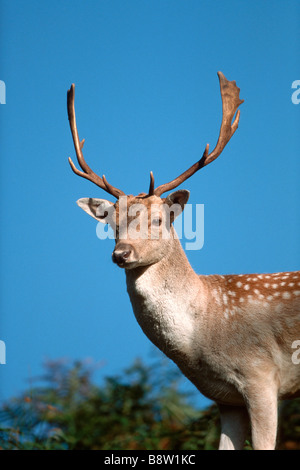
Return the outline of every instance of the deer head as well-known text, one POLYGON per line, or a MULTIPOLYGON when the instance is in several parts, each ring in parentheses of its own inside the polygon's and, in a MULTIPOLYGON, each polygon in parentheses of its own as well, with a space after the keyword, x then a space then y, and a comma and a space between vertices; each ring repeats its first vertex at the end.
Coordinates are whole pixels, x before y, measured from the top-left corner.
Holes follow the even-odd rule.
POLYGON ((153 172, 150 172, 150 184, 148 193, 141 193, 137 196, 127 195, 121 190, 111 185, 103 174, 102 178, 92 171, 85 161, 82 151, 85 140, 80 141, 77 129, 74 104, 75 94, 75 87, 73 83, 67 95, 67 105, 69 121, 78 163, 82 170, 78 170, 70 157, 69 162, 74 173, 89 180, 111 195, 116 199, 115 203, 105 199, 91 198, 78 199, 77 204, 86 212, 100 222, 110 224, 114 230, 116 243, 113 255, 113 260, 118 266, 130 269, 139 266, 146 266, 157 262, 165 256, 169 249, 175 234, 172 223, 183 210, 189 198, 189 190, 178 190, 163 198, 163 194, 176 188, 199 170, 215 160, 221 153, 238 127, 240 112, 238 108, 243 102, 239 97, 240 90, 236 85, 235 81, 228 81, 222 73, 218 72, 222 102, 222 108, 223 116, 218 141, 213 151, 209 153, 209 144, 207 144, 202 158, 173 180, 155 188, 153 172))

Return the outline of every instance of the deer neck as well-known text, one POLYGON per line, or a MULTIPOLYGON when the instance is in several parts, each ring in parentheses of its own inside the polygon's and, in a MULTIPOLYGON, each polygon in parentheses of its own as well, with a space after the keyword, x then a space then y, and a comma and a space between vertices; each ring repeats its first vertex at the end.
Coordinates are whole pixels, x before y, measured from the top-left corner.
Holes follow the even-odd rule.
POLYGON ((182 357, 189 356, 195 332, 195 322, 197 317, 197 329, 199 325, 199 309, 201 310, 199 303, 203 302, 202 308, 204 308, 205 299, 203 286, 199 277, 192 268, 184 252, 178 239, 174 238, 168 255, 155 264, 126 271, 127 288, 135 316, 143 331, 153 343, 167 355, 177 362, 176 356, 182 357))

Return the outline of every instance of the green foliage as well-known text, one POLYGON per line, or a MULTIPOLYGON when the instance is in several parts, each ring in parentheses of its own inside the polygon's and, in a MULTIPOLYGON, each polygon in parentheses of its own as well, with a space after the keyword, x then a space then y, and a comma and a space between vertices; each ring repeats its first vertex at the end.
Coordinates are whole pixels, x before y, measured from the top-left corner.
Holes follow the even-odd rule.
POLYGON ((300 450, 300 398, 290 401, 285 401, 281 403, 279 410, 280 429, 279 430, 279 441, 278 448, 284 450, 300 450))
MULTIPOLYGON (((0 408, 0 445, 1 449, 86 450, 94 449, 111 450, 184 450, 217 449, 219 437, 219 418, 216 405, 200 411, 191 405, 191 397, 181 391, 181 374, 164 361, 147 367, 138 360, 120 376, 106 378, 101 386, 93 384, 92 379, 94 368, 85 363, 79 362, 72 364, 63 361, 47 362, 41 384, 33 387, 20 397, 12 399, 0 408)), ((281 408, 284 423, 281 432, 281 448, 299 448, 300 410, 300 400, 285 404, 281 408)))

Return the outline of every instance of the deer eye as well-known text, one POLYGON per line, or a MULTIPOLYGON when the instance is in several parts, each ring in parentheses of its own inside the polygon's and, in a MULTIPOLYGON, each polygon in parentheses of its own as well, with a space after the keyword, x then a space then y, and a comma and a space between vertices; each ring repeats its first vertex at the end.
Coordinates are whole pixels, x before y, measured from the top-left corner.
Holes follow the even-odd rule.
POLYGON ((162 222, 161 218, 159 217, 155 218, 153 218, 152 221, 152 225, 155 226, 160 226, 162 222))

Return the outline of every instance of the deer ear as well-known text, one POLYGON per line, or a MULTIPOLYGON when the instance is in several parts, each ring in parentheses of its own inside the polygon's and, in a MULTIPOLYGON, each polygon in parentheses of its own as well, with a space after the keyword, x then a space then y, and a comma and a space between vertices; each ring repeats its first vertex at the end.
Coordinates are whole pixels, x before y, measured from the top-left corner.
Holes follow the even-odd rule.
POLYGON ((95 198, 82 198, 77 201, 78 206, 91 216, 97 220, 105 224, 107 223, 111 223, 114 212, 114 204, 108 200, 95 198))
POLYGON ((177 216, 181 214, 181 213, 184 209, 184 207, 187 202, 189 198, 190 192, 187 190, 178 190, 168 195, 166 199, 165 198, 165 203, 167 203, 171 209, 170 216, 171 223, 175 220, 177 216))
POLYGON ((184 207, 188 200, 190 195, 190 192, 187 190, 178 190, 168 195, 165 201, 168 205, 179 204, 181 207, 181 211, 183 211, 184 207))

